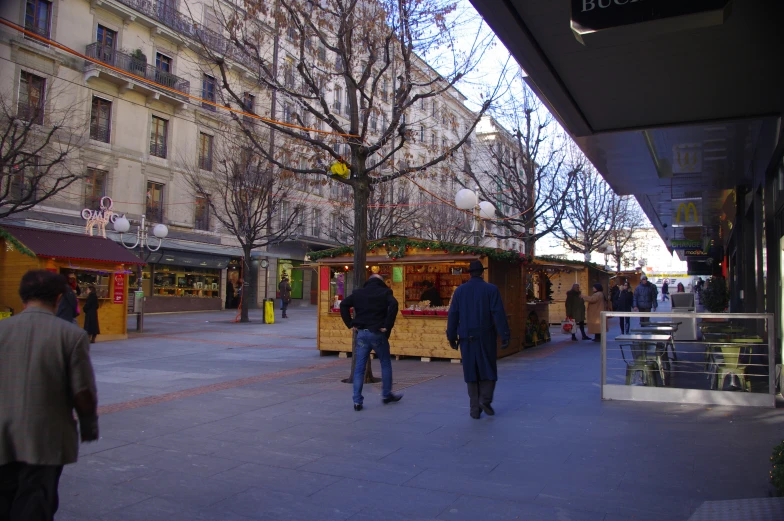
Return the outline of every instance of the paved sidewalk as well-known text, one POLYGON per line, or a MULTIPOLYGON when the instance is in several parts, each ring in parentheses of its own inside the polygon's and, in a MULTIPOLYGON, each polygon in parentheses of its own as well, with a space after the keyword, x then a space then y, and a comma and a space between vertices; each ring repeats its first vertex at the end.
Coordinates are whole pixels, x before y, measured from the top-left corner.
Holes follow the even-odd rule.
POLYGON ((351 387, 338 381, 348 373, 350 360, 319 356, 315 348, 315 309, 294 308, 288 320, 271 325, 231 323, 233 312, 147 316, 145 333, 124 341, 95 344, 93 350, 101 401, 101 441, 83 446, 79 463, 66 468, 61 483, 61 508, 57 521, 211 521, 286 520, 311 521, 494 520, 613 521, 686 520, 704 501, 768 496, 769 451, 782 438, 784 419, 778 410, 685 406, 642 403, 602 402, 599 397, 599 345, 555 334, 553 342, 501 360, 494 416, 471 420, 460 365, 443 362, 423 363, 411 360, 393 362, 397 388, 404 387, 405 398, 397 404, 381 405, 379 385, 366 389, 366 408, 358 414, 351 409, 351 387))

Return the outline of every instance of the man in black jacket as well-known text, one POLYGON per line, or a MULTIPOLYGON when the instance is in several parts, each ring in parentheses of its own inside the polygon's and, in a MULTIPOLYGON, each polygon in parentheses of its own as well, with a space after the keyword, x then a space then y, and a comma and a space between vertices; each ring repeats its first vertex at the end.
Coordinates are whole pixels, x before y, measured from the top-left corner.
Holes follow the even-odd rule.
POLYGON ((386 404, 399 401, 403 396, 392 394, 392 371, 390 349, 388 340, 398 312, 398 303, 380 275, 374 274, 368 279, 363 288, 356 290, 341 302, 340 308, 341 316, 347 327, 357 332, 356 345, 356 361, 353 379, 353 402, 355 411, 361 411, 363 407, 363 398, 362 393, 365 369, 371 350, 379 357, 382 371, 382 402, 386 404), (354 318, 351 317, 351 308, 354 308, 354 318))

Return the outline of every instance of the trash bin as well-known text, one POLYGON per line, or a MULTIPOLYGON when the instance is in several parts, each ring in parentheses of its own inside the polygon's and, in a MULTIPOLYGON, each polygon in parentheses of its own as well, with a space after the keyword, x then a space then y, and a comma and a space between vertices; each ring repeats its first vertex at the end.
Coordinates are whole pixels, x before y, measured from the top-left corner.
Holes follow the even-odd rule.
MULTIPOLYGON (((692 293, 674 293, 670 294, 671 302, 671 308, 673 313, 695 313, 695 295, 692 293)), ((681 321, 682 323, 674 334, 674 340, 688 340, 693 341, 697 340, 696 325, 696 315, 695 318, 674 318, 673 321, 681 321)))
POLYGON ((263 304, 264 308, 264 323, 269 324, 274 324, 274 311, 275 313, 274 304, 274 299, 265 299, 263 304))

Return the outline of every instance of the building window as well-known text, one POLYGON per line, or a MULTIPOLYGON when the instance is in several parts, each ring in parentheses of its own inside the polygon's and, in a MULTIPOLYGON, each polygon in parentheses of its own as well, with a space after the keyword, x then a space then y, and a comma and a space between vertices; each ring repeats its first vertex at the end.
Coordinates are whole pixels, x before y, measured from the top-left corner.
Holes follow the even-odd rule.
POLYGON ((199 166, 201 170, 212 171, 213 145, 213 136, 205 133, 201 132, 199 136, 199 166))
POLYGON ((341 112, 341 106, 342 90, 340 87, 336 87, 334 91, 334 103, 333 107, 336 112, 341 112))
POLYGON ((422 125, 420 125, 419 137, 419 141, 422 143, 424 143, 425 139, 425 127, 422 125))
POLYGON ((370 121, 372 130, 375 131, 378 129, 378 120, 376 115, 374 113, 371 117, 370 121))
POLYGON ((90 131, 90 138, 94 140, 106 143, 110 142, 111 111, 112 103, 99 97, 93 96, 92 101, 90 131))
POLYGON ((292 107, 290 103, 284 103, 283 109, 283 113, 284 121, 287 123, 292 123, 292 107))
POLYGON ((47 38, 50 36, 50 29, 51 11, 52 3, 45 0, 27 0, 26 4, 25 21, 25 28, 30 31, 47 38))
POLYGON ((290 205, 288 201, 283 201, 281 204, 280 221, 279 230, 284 230, 288 222, 290 211, 290 205))
POLYGON ((209 231, 210 227, 209 210, 209 203, 207 199, 202 197, 196 197, 194 228, 200 230, 209 231))
POLYGON ((349 115, 350 113, 350 98, 348 90, 346 91, 345 102, 345 114, 349 115))
POLYGON ((20 156, 20 160, 10 176, 8 190, 8 200, 18 203, 30 203, 35 200, 37 191, 36 188, 40 179, 39 164, 40 158, 37 156, 26 155, 20 156))
POLYGON ((322 42, 319 44, 318 53, 318 59, 322 62, 326 62, 326 49, 322 42))
POLYGON ((431 146, 435 147, 436 145, 436 135, 435 133, 431 133, 431 146))
POLYGON ((106 194, 106 184, 108 173, 107 171, 93 168, 88 168, 86 177, 84 179, 84 207, 89 209, 96 210, 100 209, 100 201, 106 194))
MULTIPOLYGON (((255 96, 248 92, 243 92, 243 110, 248 113, 255 114, 255 96)), ((253 123, 255 118, 248 116, 243 116, 243 120, 249 123, 253 123)))
POLYGON ((312 232, 312 237, 321 237, 322 217, 322 211, 316 208, 313 213, 312 232))
POLYGON ((98 24, 97 29, 96 38, 98 59, 105 63, 114 64, 115 51, 116 45, 116 31, 107 28, 98 24))
POLYGON ((20 119, 37 124, 43 124, 45 91, 46 80, 43 78, 22 70, 20 77, 20 81, 18 105, 18 110, 17 114, 20 119))
POLYGON ((207 102, 216 102, 216 81, 214 77, 204 74, 202 84, 202 98, 207 101, 202 102, 202 107, 211 111, 216 111, 218 107, 207 102))
POLYGON ((150 154, 157 157, 166 158, 167 156, 167 145, 168 121, 164 119, 154 116, 152 116, 150 150, 150 154))
POLYGON ((152 221, 163 222, 164 218, 164 191, 165 185, 153 182, 147 182, 146 205, 146 217, 152 221))

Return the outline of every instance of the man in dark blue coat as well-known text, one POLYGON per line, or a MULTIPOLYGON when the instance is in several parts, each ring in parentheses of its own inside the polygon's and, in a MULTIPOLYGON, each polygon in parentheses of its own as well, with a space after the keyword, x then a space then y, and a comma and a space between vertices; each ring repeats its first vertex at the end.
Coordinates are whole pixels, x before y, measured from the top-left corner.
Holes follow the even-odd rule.
POLYGON ((484 281, 482 275, 484 268, 480 261, 472 261, 469 266, 470 280, 456 289, 452 297, 448 314, 447 337, 453 349, 461 349, 464 376, 470 399, 470 414, 472 418, 479 419, 482 411, 489 415, 493 415, 494 411, 491 405, 497 378, 497 333, 502 337, 501 349, 507 348, 510 340, 510 331, 500 294, 497 287, 484 281))

